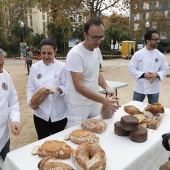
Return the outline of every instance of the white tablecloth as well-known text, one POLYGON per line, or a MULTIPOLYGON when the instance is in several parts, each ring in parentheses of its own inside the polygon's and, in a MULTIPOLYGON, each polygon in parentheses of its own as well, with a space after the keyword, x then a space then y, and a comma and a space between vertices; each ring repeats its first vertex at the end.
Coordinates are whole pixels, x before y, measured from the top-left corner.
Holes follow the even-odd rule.
MULTIPOLYGON (((106 153, 107 159, 107 165, 106 170, 155 170, 159 169, 160 165, 161 165, 168 160, 168 152, 163 148, 162 143, 162 139, 161 135, 170 131, 170 109, 165 109, 165 111, 162 122, 157 130, 148 129, 148 138, 146 142, 142 143, 137 143, 130 141, 129 137, 125 137, 117 136, 114 132, 114 123, 120 120, 121 116, 127 114, 123 111, 123 105, 114 115, 112 119, 105 120, 108 124, 107 130, 102 134, 96 134, 100 137, 99 143, 106 153)), ((31 153, 33 147, 42 144, 46 140, 53 140, 51 139, 64 140, 65 135, 70 133, 75 129, 82 128, 78 125, 73 127, 72 127, 61 132, 39 141, 30 144, 16 150, 12 151, 8 153, 5 161, 3 170, 38 170, 37 166, 39 162, 42 158, 37 155, 33 156, 31 153)), ((133 104, 134 105, 143 111, 143 109, 146 105, 140 102, 133 101, 125 105, 133 104)), ((76 168, 70 158, 69 160, 60 160, 67 163, 68 163, 76 170, 76 168)), ((66 141, 69 145, 76 149, 77 145, 70 141, 66 141)))

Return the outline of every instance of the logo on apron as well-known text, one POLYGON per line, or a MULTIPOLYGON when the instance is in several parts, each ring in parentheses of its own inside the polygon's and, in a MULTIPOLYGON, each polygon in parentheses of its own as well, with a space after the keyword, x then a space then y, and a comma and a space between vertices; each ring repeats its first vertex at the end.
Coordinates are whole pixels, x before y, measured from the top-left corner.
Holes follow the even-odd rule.
POLYGON ((38 74, 37 77, 37 79, 41 79, 42 78, 42 74, 38 74))
POLYGON ((157 58, 155 58, 155 62, 158 62, 160 60, 157 58))
POLYGON ((4 90, 8 90, 8 85, 6 83, 2 83, 2 89, 4 90))

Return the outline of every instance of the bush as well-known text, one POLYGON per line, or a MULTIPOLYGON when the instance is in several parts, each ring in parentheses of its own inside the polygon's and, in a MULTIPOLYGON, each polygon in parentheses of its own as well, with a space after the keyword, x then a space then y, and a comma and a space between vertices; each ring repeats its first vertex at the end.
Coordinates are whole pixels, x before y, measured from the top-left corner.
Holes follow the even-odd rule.
POLYGON ((101 51, 102 55, 121 55, 121 51, 115 50, 111 50, 113 51, 101 51))

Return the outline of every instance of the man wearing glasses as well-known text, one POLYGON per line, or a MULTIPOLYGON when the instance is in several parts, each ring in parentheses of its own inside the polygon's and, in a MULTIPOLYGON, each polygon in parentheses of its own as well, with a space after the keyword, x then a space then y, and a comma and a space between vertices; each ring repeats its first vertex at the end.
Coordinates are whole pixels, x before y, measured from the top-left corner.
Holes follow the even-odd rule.
POLYGON ((118 101, 118 98, 114 96, 114 89, 110 89, 102 76, 99 71, 99 65, 102 58, 101 53, 99 48, 98 48, 101 42, 105 38, 104 33, 104 25, 100 19, 90 19, 84 26, 84 41, 79 43, 70 50, 67 56, 66 61, 66 76, 67 78, 66 83, 67 93, 65 97, 67 102, 68 114, 68 122, 67 127, 70 127, 76 124, 83 122, 84 120, 92 118, 100 114, 100 107, 99 103, 104 104, 114 111, 120 106, 117 105, 118 101), (111 97, 105 98, 98 94, 98 85, 99 85, 108 92, 106 93, 111 97))
POLYGON ((160 43, 159 35, 156 31, 152 31, 148 30, 146 34, 144 36, 146 46, 142 49, 136 52, 133 56, 129 64, 129 72, 134 78, 135 79, 134 84, 134 91, 133 100, 139 101, 142 102, 145 98, 145 96, 147 96, 149 104, 156 103, 158 102, 159 98, 160 87, 160 83, 167 74, 169 69, 168 64, 165 57, 161 52, 156 49, 157 48, 159 43, 160 43))

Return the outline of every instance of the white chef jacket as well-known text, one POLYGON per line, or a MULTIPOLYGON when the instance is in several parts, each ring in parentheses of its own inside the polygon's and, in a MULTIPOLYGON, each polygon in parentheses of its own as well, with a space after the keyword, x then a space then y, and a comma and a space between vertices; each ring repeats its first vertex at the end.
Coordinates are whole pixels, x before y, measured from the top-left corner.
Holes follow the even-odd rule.
POLYGON ((160 82, 167 74, 169 69, 168 64, 164 55, 159 51, 156 49, 148 51, 145 46, 144 48, 136 52, 133 56, 129 64, 128 69, 129 73, 134 77, 134 91, 143 94, 152 94, 159 93, 160 89, 160 82), (140 78, 143 73, 148 73, 146 72, 158 73, 158 74, 160 78, 158 78, 152 83, 146 79, 144 78, 140 78))
POLYGON ((76 72, 83 73, 83 84, 91 90, 96 93, 98 93, 99 85, 98 87, 99 68, 99 64, 102 63, 102 58, 101 53, 99 48, 96 48, 92 51, 87 50, 83 45, 84 44, 80 43, 79 44, 75 46, 71 49, 67 55, 66 62, 66 75, 67 79, 66 84, 67 92, 65 96, 66 100, 67 101, 72 104, 75 105, 91 105, 95 103, 95 102, 85 97, 76 91, 73 83, 72 78, 70 71, 76 72))
POLYGON ((50 63, 49 65, 44 64, 43 60, 36 62, 38 63, 33 64, 30 70, 30 72, 27 85, 27 102, 28 104, 34 92, 41 87, 51 88, 53 86, 61 88, 63 92, 61 95, 55 94, 50 94, 46 100, 40 105, 39 110, 32 110, 34 115, 44 120, 48 121, 50 117, 52 123, 53 122, 58 121, 63 119, 66 118, 67 114, 67 108, 64 99, 64 95, 66 90, 65 87, 65 83, 66 79, 65 74, 65 65, 64 63, 54 59, 54 63, 50 63))
POLYGON ((12 80, 9 74, 4 68, 2 73, 0 73, 0 153, 2 149, 3 149, 9 138, 9 133, 8 120, 10 120, 11 122, 15 122, 13 121, 20 123, 20 114, 19 107, 18 96, 12 80))

